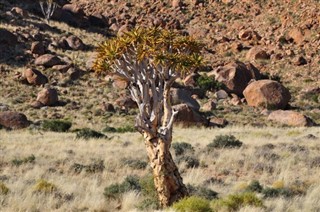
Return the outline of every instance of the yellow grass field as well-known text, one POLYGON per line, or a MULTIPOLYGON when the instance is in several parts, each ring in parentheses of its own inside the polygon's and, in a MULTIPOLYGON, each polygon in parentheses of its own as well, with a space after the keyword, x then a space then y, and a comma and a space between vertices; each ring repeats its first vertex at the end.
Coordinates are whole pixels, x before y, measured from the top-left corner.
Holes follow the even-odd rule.
MULTIPOLYGON (((0 133, 0 183, 10 190, 6 194, 0 189, 0 211, 140 211, 135 207, 142 199, 142 195, 138 192, 132 191, 124 193, 119 200, 108 200, 103 196, 104 188, 114 183, 120 183, 126 177, 130 175, 143 176, 150 174, 149 168, 141 169, 134 169, 124 164, 124 159, 136 159, 147 162, 147 158, 142 137, 137 133, 108 134, 109 139, 93 139, 87 140, 75 139, 75 133, 58 133, 34 131, 1 131, 0 133), (82 171, 76 171, 75 164, 87 165, 92 164, 99 164, 99 160, 105 167, 94 172, 82 171), (38 187, 40 180, 52 186, 52 192, 38 187)), ((201 185, 209 179, 215 179, 220 183, 211 182, 206 186, 219 193, 219 197, 239 192, 253 180, 258 180, 263 186, 290 186, 300 182, 304 186, 305 194, 291 198, 284 198, 280 197, 264 199, 265 209, 245 207, 240 211, 320 211, 320 162, 319 158, 320 146, 320 133, 319 128, 259 128, 229 127, 222 129, 205 129, 191 128, 187 129, 175 128, 173 142, 186 142, 191 144, 195 150, 192 155, 200 160, 200 166, 196 168, 187 168, 184 163, 179 163, 179 169, 186 184, 201 185), (233 135, 243 143, 242 148, 232 149, 218 149, 210 152, 206 151, 206 146, 218 135, 229 135, 233 135)))

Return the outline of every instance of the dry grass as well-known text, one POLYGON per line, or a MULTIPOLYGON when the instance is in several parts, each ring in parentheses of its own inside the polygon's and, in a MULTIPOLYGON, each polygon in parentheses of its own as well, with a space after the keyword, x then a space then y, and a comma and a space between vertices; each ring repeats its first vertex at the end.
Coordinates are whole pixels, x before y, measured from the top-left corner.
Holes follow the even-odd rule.
MULTIPOLYGON (((0 179, 11 191, 6 195, 0 195, 0 210, 5 211, 97 211, 114 211, 120 204, 122 211, 134 211, 137 203, 142 200, 141 194, 134 192, 125 193, 119 201, 115 200, 107 201, 103 195, 104 188, 113 183, 119 183, 128 175, 146 176, 150 172, 149 168, 142 170, 134 170, 122 164, 121 159, 127 158, 147 160, 141 136, 136 133, 114 134, 111 140, 104 139, 98 140, 75 140, 75 135, 70 133, 56 133, 32 131, 19 131, 11 132, 1 131, 0 138, 0 179), (91 173, 83 171, 77 174, 72 167, 75 163, 86 165, 94 163, 103 159, 105 167, 102 172, 91 173), (56 192, 49 193, 35 192, 35 185, 40 178, 58 187, 56 192), (18 166, 13 164, 12 160, 26 158, 32 154, 36 157, 34 162, 27 162, 18 166)), ((222 196, 239 191, 244 184, 248 184, 253 179, 259 180, 262 185, 270 186, 277 181, 283 181, 285 185, 290 185, 296 181, 305 182, 311 187, 306 188, 306 195, 289 199, 276 198, 265 201, 267 208, 273 211, 284 211, 288 209, 292 210, 315 211, 320 203, 320 199, 318 193, 320 188, 319 179, 320 172, 319 165, 311 168, 310 163, 318 154, 320 147, 319 139, 320 133, 318 128, 277 129, 273 128, 250 128, 237 127, 221 129, 182 129, 176 128, 174 135, 174 142, 183 141, 191 144, 196 149, 193 155, 208 167, 186 169, 183 165, 179 165, 185 182, 194 185, 203 185, 205 181, 211 178, 219 179, 221 183, 210 183, 205 185, 218 192, 222 196), (233 134, 245 144, 239 149, 229 149, 215 150, 209 153, 205 151, 206 145, 212 141, 215 136, 222 134, 233 134), (265 144, 273 144, 275 148, 266 153, 261 150, 265 144), (307 134, 312 134, 318 138, 314 140, 305 138, 307 134), (274 155, 279 155, 277 159, 273 160, 274 155), (260 164, 257 169, 256 164, 260 164)), ((254 209, 245 208, 240 211, 254 211, 254 209)))

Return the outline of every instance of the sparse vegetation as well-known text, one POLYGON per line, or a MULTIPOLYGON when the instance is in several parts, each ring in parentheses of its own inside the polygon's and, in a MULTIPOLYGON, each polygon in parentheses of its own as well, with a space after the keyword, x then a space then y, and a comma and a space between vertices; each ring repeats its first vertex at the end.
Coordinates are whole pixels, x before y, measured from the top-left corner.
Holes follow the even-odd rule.
POLYGON ((52 183, 49 182, 43 179, 41 179, 37 181, 34 187, 34 192, 47 194, 51 194, 56 191, 57 191, 57 186, 52 183))
POLYGON ((60 120, 44 120, 42 124, 42 129, 46 131, 61 132, 66 132, 71 128, 72 124, 70 121, 60 120))
POLYGON ((20 159, 16 158, 12 160, 12 164, 16 166, 19 166, 23 164, 30 163, 34 163, 34 162, 36 158, 33 154, 27 157, 23 158, 20 159))
POLYGON ((242 142, 237 139, 236 138, 235 136, 231 135, 218 135, 220 136, 216 136, 213 141, 209 144, 208 143, 207 147, 209 151, 216 148, 238 148, 242 146, 242 142))
POLYGON ((194 196, 192 196, 181 200, 173 205, 173 207, 176 211, 181 212, 187 212, 191 211, 198 212, 209 212, 213 211, 211 210, 209 201, 203 198, 194 196))
POLYGON ((0 195, 7 195, 8 194, 10 190, 9 189, 4 183, 0 182, 0 195))
POLYGON ((97 131, 87 128, 82 128, 84 129, 80 129, 76 131, 76 139, 84 139, 86 140, 94 138, 99 138, 99 139, 103 138, 107 138, 107 136, 97 131))

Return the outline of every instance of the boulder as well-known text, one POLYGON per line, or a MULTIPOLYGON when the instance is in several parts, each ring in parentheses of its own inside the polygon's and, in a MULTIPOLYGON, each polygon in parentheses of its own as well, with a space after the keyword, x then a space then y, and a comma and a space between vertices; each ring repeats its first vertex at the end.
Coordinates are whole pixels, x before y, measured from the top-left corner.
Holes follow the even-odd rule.
POLYGON ((48 78, 39 71, 38 70, 29 68, 30 69, 26 69, 23 73, 23 76, 27 81, 29 84, 36 85, 42 85, 48 83, 48 78))
POLYGON ((45 106, 53 106, 57 104, 58 102, 58 93, 56 89, 50 88, 45 88, 39 92, 36 100, 45 106))
POLYGON ((51 67, 57 65, 61 65, 65 63, 58 57, 54 55, 50 54, 45 54, 35 59, 34 63, 36 64, 34 65, 41 65, 47 67, 51 67))
POLYGON ((259 70, 249 63, 247 65, 241 62, 234 62, 229 64, 225 66, 219 67, 213 71, 212 72, 212 73, 207 75, 214 75, 216 80, 224 84, 226 88, 227 92, 236 94, 241 97, 244 90, 250 81, 253 79, 259 80, 261 77, 259 70))
POLYGON ((271 80, 261 80, 259 81, 255 81, 249 84, 244 91, 243 94, 249 106, 260 107, 262 107, 270 109, 282 109, 286 108, 287 105, 291 98, 290 91, 282 85, 279 82, 271 80))
POLYGON ((0 125, 1 125, 6 128, 11 129, 20 129, 28 127, 30 124, 30 123, 25 115, 21 113, 9 111, 4 111, 6 112, 0 112, 0 125))
POLYGON ((175 8, 181 7, 183 4, 182 0, 172 0, 172 7, 175 8))
POLYGON ((217 104, 216 103, 215 101, 211 100, 210 100, 202 106, 201 109, 203 112, 208 112, 213 110, 216 109, 217 104))
POLYGON ((192 96, 192 93, 189 91, 184 89, 176 88, 172 88, 171 91, 171 101, 172 105, 183 104, 185 104, 197 111, 199 111, 200 107, 199 103, 194 99, 190 96, 192 96))
POLYGON ((261 36, 255 31, 251 30, 241 30, 238 35, 239 39, 243 40, 241 41, 246 41, 253 40, 257 41, 261 40, 261 36))
POLYGON ((270 56, 266 51, 259 47, 253 47, 247 52, 246 57, 246 59, 250 61, 259 60, 259 59, 261 60, 265 60, 270 59, 270 56))
POLYGON ((197 79, 200 75, 197 73, 192 73, 190 74, 184 78, 183 82, 185 86, 194 87, 196 86, 197 80, 197 79))
POLYGON ((304 40, 304 36, 302 30, 299 28, 294 28, 290 30, 287 37, 287 40, 292 41, 297 44, 301 44, 304 40))
POLYGON ((314 122, 309 118, 298 112, 294 111, 287 111, 281 110, 277 110, 272 112, 271 112, 268 117, 268 120, 270 120, 283 124, 290 126, 297 127, 306 127, 313 126, 314 124, 314 122))
POLYGON ((185 127, 194 126, 208 126, 208 120, 191 107, 190 107, 186 104, 177 104, 179 105, 174 105, 173 108, 176 111, 178 111, 178 113, 175 118, 175 123, 179 124, 185 127))
POLYGON ((88 71, 92 71, 94 66, 94 64, 98 55, 96 54, 98 53, 94 53, 90 54, 90 55, 87 61, 86 62, 86 70, 88 71))
POLYGON ((114 88, 121 89, 125 89, 127 88, 129 84, 128 80, 127 80, 124 78, 116 74, 113 74, 111 78, 111 79, 113 82, 112 84, 114 88))
POLYGON ((115 104, 122 109, 125 110, 137 108, 137 103, 134 101, 133 101, 131 97, 127 96, 122 96, 124 97, 119 97, 119 98, 115 100, 115 104))
POLYGON ((0 45, 16 45, 18 41, 17 37, 12 33, 9 31, 5 29, 0 28, 0 45))
POLYGON ((66 41, 69 47, 73 50, 84 50, 85 46, 81 39, 79 37, 72 35, 70 36, 66 39, 66 41))
POLYGON ((42 42, 36 41, 37 42, 33 42, 31 46, 31 52, 32 54, 43 55, 45 52, 45 48, 42 42))

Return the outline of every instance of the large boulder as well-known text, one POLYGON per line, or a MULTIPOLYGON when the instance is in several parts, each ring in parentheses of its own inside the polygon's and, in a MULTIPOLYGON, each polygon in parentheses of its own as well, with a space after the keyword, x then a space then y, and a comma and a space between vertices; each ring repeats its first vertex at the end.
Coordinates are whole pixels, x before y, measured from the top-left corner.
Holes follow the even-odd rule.
POLYGON ((186 104, 177 104, 179 105, 174 105, 173 108, 176 111, 178 111, 178 113, 175 118, 175 123, 179 124, 185 127, 194 126, 208 126, 209 121, 203 116, 198 112, 191 107, 190 107, 186 104))
POLYGON ((268 117, 268 120, 270 120, 283 124, 290 126, 299 127, 306 127, 313 126, 314 124, 314 122, 309 118, 298 112, 294 111, 287 111, 281 110, 277 110, 272 112, 271 112, 268 117))
POLYGON ((291 98, 290 91, 282 85, 279 82, 271 80, 261 80, 259 81, 255 81, 249 84, 244 91, 243 94, 249 106, 260 107, 262 107, 270 109, 282 109, 286 108, 287 105, 291 98))
POLYGON ((16 45, 18 41, 17 37, 12 33, 9 31, 5 29, 1 29, 0 27, 0 45, 16 45))
POLYGON ((263 49, 260 47, 253 47, 247 52, 246 57, 246 59, 249 61, 261 60, 265 60, 270 59, 270 55, 263 49))
POLYGON ((225 85, 226 89, 229 93, 234 93, 240 96, 242 96, 242 94, 244 90, 247 86, 249 82, 253 79, 259 80, 261 77, 259 70, 249 63, 247 65, 241 62, 234 62, 221 67, 219 67, 210 73, 209 75, 214 75, 216 80, 219 82, 223 83, 225 85))
POLYGON ((0 112, 0 125, 6 128, 11 129, 20 129, 28 127, 30 124, 30 123, 25 115, 21 113, 9 111, 4 111, 6 112, 0 112))
POLYGON ((58 57, 54 55, 50 54, 45 54, 35 59, 34 63, 36 64, 34 65, 41 65, 47 67, 51 67, 57 65, 61 65, 65 63, 58 57))
POLYGON ((183 104, 185 104, 197 111, 199 111, 200 107, 199 103, 194 99, 192 97, 192 93, 189 91, 184 89, 176 88, 172 88, 171 91, 171 101, 172 105, 183 104))
POLYGON ((31 52, 32 54, 43 55, 45 52, 45 48, 42 42, 38 41, 36 41, 32 43, 31 48, 31 52))
POLYGON ((42 105, 47 106, 53 106, 57 104, 58 102, 58 93, 56 89, 50 88, 45 88, 39 92, 36 100, 42 104, 42 105))
POLYGON ((27 81, 29 84, 36 85, 42 85, 47 83, 48 82, 48 78, 39 71, 38 70, 29 68, 30 69, 26 69, 23 73, 23 76, 27 81))

